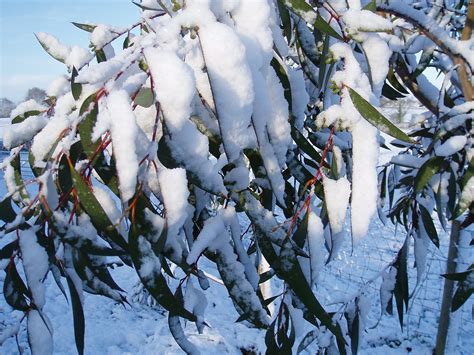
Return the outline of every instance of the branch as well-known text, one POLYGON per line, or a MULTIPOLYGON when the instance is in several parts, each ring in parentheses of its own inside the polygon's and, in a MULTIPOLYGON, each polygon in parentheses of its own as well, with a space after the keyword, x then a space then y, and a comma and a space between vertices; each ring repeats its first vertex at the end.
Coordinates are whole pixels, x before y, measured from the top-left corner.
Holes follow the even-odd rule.
MULTIPOLYGON (((470 53, 464 53, 459 47, 460 42, 450 37, 443 29, 424 13, 399 2, 396 2, 390 5, 377 5, 377 11, 388 13, 403 19, 417 28, 427 37, 431 40, 443 51, 450 57, 454 64, 459 64, 457 71, 460 78, 463 93, 467 101, 472 100, 472 88, 466 68, 466 65, 472 74, 474 70, 472 60, 473 59, 466 56, 470 53)), ((462 34, 461 40, 466 41, 470 38, 472 30, 472 24, 474 20, 474 6, 471 0, 468 9, 466 24, 462 34)))

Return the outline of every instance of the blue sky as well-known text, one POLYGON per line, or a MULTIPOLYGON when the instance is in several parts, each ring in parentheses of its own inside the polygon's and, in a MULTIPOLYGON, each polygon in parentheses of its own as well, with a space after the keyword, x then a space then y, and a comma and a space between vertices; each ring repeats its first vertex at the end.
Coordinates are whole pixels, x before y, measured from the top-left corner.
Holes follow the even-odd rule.
POLYGON ((62 42, 69 45, 79 45, 87 48, 89 43, 88 33, 76 28, 70 23, 71 21, 80 22, 103 23, 119 26, 126 26, 138 20, 139 16, 138 8, 128 0, 0 0, 0 40, 1 44, 0 65, 0 97, 6 97, 13 101, 19 101, 24 97, 28 88, 36 86, 45 89, 50 81, 59 75, 67 73, 66 67, 61 63, 55 60, 44 51, 34 36, 34 32, 46 32, 55 36, 62 42))

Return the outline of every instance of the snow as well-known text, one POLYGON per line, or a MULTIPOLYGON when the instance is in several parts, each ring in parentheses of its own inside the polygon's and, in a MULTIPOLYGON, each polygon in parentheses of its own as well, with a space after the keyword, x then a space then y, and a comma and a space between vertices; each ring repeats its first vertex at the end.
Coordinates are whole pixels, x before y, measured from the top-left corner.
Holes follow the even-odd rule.
POLYGON ((68 129, 71 122, 69 118, 62 116, 56 116, 51 119, 41 131, 34 137, 33 142, 31 148, 31 152, 35 159, 35 166, 39 167, 43 167, 44 163, 43 160, 46 159, 48 154, 53 147, 55 143, 63 132, 68 129))
POLYGON ((60 96, 64 94, 70 89, 71 85, 66 75, 61 75, 50 83, 46 91, 47 95, 51 97, 56 97, 60 96))
POLYGON ((308 221, 308 241, 310 258, 311 272, 311 281, 313 284, 317 282, 319 278, 319 274, 322 270, 324 266, 325 261, 324 244, 324 227, 318 215, 313 212, 309 212, 308 221))
POLYGON ((445 141, 445 142, 435 148, 435 155, 440 156, 444 157, 452 155, 464 148, 467 142, 467 137, 465 136, 454 136, 449 138, 445 141))
POLYGON ((292 102, 292 113, 295 118, 295 124, 298 129, 302 129, 305 115, 306 108, 310 98, 306 90, 304 78, 302 70, 298 70, 290 68, 288 68, 288 72, 290 81, 292 102))
POLYGON ((378 187, 376 168, 378 160, 378 146, 377 137, 378 133, 377 129, 365 121, 360 120, 352 129, 353 145, 353 163, 352 186, 351 209, 351 218, 352 236, 356 241, 367 233, 370 221, 377 209, 378 187))
POLYGON ((349 199, 351 191, 350 182, 345 177, 335 180, 325 177, 324 176, 323 182, 325 201, 330 223, 332 234, 339 234, 343 229, 347 208, 349 204, 349 199))
POLYGON ((168 242, 177 237, 187 218, 187 212, 189 192, 187 188, 186 170, 180 168, 174 169, 168 169, 164 168, 159 171, 158 178, 163 201, 165 207, 168 233, 168 242))
POLYGON ((113 198, 113 194, 105 189, 99 186, 93 186, 93 191, 94 195, 100 204, 107 216, 110 220, 113 225, 120 231, 122 235, 126 236, 124 225, 121 223, 122 219, 122 214, 116 203, 113 198))
POLYGON ((57 192, 54 180, 51 171, 47 170, 40 176, 37 179, 40 189, 39 193, 39 197, 47 204, 47 208, 52 211, 56 210, 58 206, 59 196, 57 192))
POLYGON ((6 149, 10 149, 18 146, 32 139, 49 121, 46 117, 38 115, 27 117, 24 121, 19 123, 10 125, 4 128, 3 133, 3 144, 6 149))
POLYGON ((217 115, 222 132, 222 136, 228 161, 231 162, 238 158, 242 149, 249 146, 252 135, 249 130, 254 95, 252 75, 246 55, 246 49, 233 30, 224 24, 218 23, 210 23, 199 30, 199 37, 201 42, 203 53, 215 100, 217 115))
POLYGON ((220 215, 207 219, 204 226, 195 241, 188 255, 186 260, 189 265, 194 264, 202 253, 205 250, 210 247, 215 239, 222 235, 225 236, 226 232, 225 226, 220 215))
POLYGON ((196 175, 205 188, 218 193, 225 191, 222 180, 208 159, 209 152, 208 139, 198 131, 196 127, 189 119, 191 115, 193 101, 196 94, 195 81, 191 68, 186 64, 174 53, 168 50, 152 49, 146 49, 145 53, 155 84, 154 88, 156 96, 162 110, 166 127, 169 131, 173 157, 184 164, 184 166, 196 175))
POLYGON ((108 111, 110 128, 114 155, 116 159, 116 164, 122 201, 126 202, 132 198, 135 193, 137 175, 139 167, 136 144, 136 138, 138 131, 138 127, 136 123, 134 114, 131 107, 131 101, 127 93, 122 90, 111 92, 106 98, 106 103, 108 111))
POLYGON ((416 9, 402 1, 396 0, 397 1, 392 1, 388 4, 381 4, 379 5, 382 10, 387 10, 392 11, 398 15, 401 15, 416 22, 419 25, 428 33, 449 49, 449 51, 455 55, 460 55, 466 62, 472 70, 474 67, 474 52, 470 41, 461 41, 450 37, 449 33, 439 26, 435 20, 429 17, 422 11, 416 9))
POLYGON ((39 245, 36 234, 31 228, 20 233, 19 244, 22 255, 22 259, 26 277, 33 297, 33 301, 37 308, 41 310, 45 304, 45 287, 43 284, 43 280, 49 269, 48 255, 43 247, 39 245))
POLYGON ((80 68, 91 60, 93 56, 90 52, 83 48, 76 46, 71 47, 63 44, 58 41, 55 37, 49 34, 43 32, 39 32, 35 34, 37 38, 48 53, 56 59, 64 63, 71 69, 73 68, 71 67, 80 68))
POLYGON ((395 26, 387 19, 371 11, 367 10, 353 9, 352 8, 343 13, 343 19, 346 24, 350 30, 365 32, 384 32, 391 31, 395 26))
POLYGON ((115 38, 121 33, 126 32, 126 28, 117 28, 108 26, 106 25, 100 24, 96 25, 90 36, 90 41, 94 46, 96 50, 101 49, 115 38))
POLYGON ((29 111, 42 111, 46 108, 44 106, 38 103, 35 100, 31 99, 17 105, 12 111, 10 114, 10 116, 12 119, 25 113, 29 111))
MULTIPOLYGON (((83 85, 91 92, 104 84, 106 91, 100 102, 99 117, 93 135, 97 140, 109 129, 118 171, 122 203, 134 196, 138 181, 147 178, 160 214, 145 210, 146 219, 153 224, 155 235, 138 236, 138 246, 143 256, 138 271, 142 279, 152 280, 161 270, 163 260, 155 254, 153 244, 166 226, 169 235, 165 247, 169 260, 196 264, 192 274, 186 275, 175 264, 169 263, 174 277, 167 278, 172 290, 179 286, 185 289, 184 306, 197 316, 198 335, 193 324, 171 317, 169 321, 173 334, 189 352, 216 353, 265 353, 264 330, 253 329, 235 321, 241 312, 250 313, 252 320, 267 326, 270 320, 255 293, 258 288, 257 256, 246 254, 249 238, 241 235, 241 229, 250 221, 239 221, 234 202, 243 203, 255 227, 271 237, 276 252, 287 236, 280 210, 266 211, 248 188, 249 172, 241 156, 244 147, 261 150, 269 180, 281 203, 283 194, 281 171, 286 162, 286 153, 291 145, 288 108, 281 84, 270 66, 275 38, 281 35, 275 20, 273 1, 215 1, 196 0, 187 2, 186 9, 177 15, 146 20, 151 33, 139 35, 134 47, 105 63, 85 68, 78 79, 98 85, 83 85), (156 119, 165 123, 163 131, 159 126, 156 141, 164 135, 182 169, 166 169, 156 158, 158 143, 151 140, 156 119), (224 140, 224 150, 219 160, 209 156, 208 139, 197 129, 199 118, 216 135, 224 140), (133 107, 130 97, 141 85, 155 89, 157 103, 148 109, 133 107), (226 207, 219 210, 217 201, 227 195, 219 170, 231 161, 238 166, 225 176, 227 189, 244 190, 227 196, 226 207), (196 240, 192 241, 193 217, 203 211, 209 216, 196 240), (147 153, 156 164, 155 169, 139 170, 138 160, 147 153), (151 76, 140 71, 134 62, 143 51, 151 76), (195 287, 194 270, 211 286, 195 287), (200 256, 206 249, 216 256, 219 266, 200 256), (200 180, 192 195, 188 189, 195 182, 188 176, 197 176, 200 180), (109 80, 120 72, 120 80, 109 80)), ((389 21, 372 12, 361 10, 361 1, 331 1, 337 10, 350 6, 343 18, 366 53, 370 74, 362 56, 346 44, 338 43, 330 47, 335 60, 341 60, 332 79, 341 93, 327 100, 332 103, 318 118, 320 127, 335 124, 336 132, 332 158, 337 161, 337 180, 322 178, 330 228, 325 229, 316 209, 308 214, 308 244, 309 260, 299 257, 303 268, 309 265, 319 301, 330 311, 339 311, 347 305, 337 300, 358 298, 357 305, 361 318, 361 353, 388 352, 389 345, 399 351, 432 352, 432 334, 437 324, 439 277, 444 260, 447 236, 440 231, 441 251, 432 250, 424 230, 410 246, 409 264, 417 263, 417 283, 426 283, 428 292, 421 299, 415 291, 410 300, 410 317, 405 321, 410 333, 401 333, 395 319, 384 317, 375 331, 370 325, 380 322, 373 305, 386 306, 391 298, 397 270, 389 266, 406 235, 392 226, 370 221, 377 205, 377 164, 384 159, 378 157, 378 131, 360 116, 353 106, 345 86, 351 87, 376 106, 393 44, 389 34, 361 33, 365 31, 398 30, 389 21), (341 150, 349 150, 351 143, 354 151, 346 173, 341 150), (351 230, 357 243, 351 246, 342 245, 342 236, 351 230), (329 265, 324 265, 326 255, 325 246, 336 251, 329 265), (345 217, 351 190, 349 178, 352 182, 351 220, 345 217), (367 232, 370 238, 357 240, 367 232), (380 288, 381 302, 376 296, 380 288)), ((171 337, 166 320, 158 306, 151 308, 132 302, 122 307, 109 300, 81 293, 86 311, 86 352, 110 354, 123 353, 175 353, 180 350, 171 337), (113 326, 114 332, 103 332, 113 326)), ((24 261, 24 272, 38 309, 29 311, 27 322, 34 353, 52 353, 53 346, 48 327, 55 330, 55 352, 74 353, 73 335, 69 306, 49 277, 42 281, 48 269, 46 253, 36 241, 34 230, 20 231, 20 247, 24 261), (53 322, 41 319, 42 309, 50 315, 53 322)), ((10 145, 20 144, 28 130, 42 130, 33 142, 32 151, 39 167, 63 132, 70 135, 56 147, 56 152, 67 149, 76 137, 75 127, 79 120, 73 97, 65 93, 68 78, 62 77, 48 91, 60 95, 54 116, 36 129, 33 123, 17 129, 6 142, 10 145)), ((299 128, 303 128, 304 112, 309 101, 302 72, 288 67, 293 93, 293 113, 299 128)), ((120 225, 124 233, 128 221, 121 216, 120 201, 107 191, 93 185, 93 191, 112 223, 120 225)), ((68 228, 67 242, 74 236, 94 239, 97 233, 86 214, 80 214, 68 228)), ((456 136, 433 148, 438 156, 451 156, 472 143, 464 136, 456 136)), ((20 348, 25 346, 24 323, 19 333, 15 327, 22 312, 9 312, 13 315, 0 321, 1 336, 18 333, 20 348)), ((56 257, 64 260, 67 271, 80 292, 83 288, 71 262, 71 247, 66 243, 58 248, 56 257)), ((296 345, 311 327, 303 321, 301 310, 293 308, 291 293, 283 297, 298 328, 296 345)), ((137 274, 124 265, 111 271, 128 292, 137 282, 137 274)), ((39 178, 40 194, 55 208, 52 174, 48 172, 39 178)), ((457 128, 470 116, 466 107, 457 112, 450 110, 445 127, 457 128)), ((418 168, 427 159, 406 155, 392 158, 391 162, 401 166, 418 168)), ((112 27, 101 26, 91 36, 96 46, 104 45, 112 37, 112 27)), ((473 326, 468 317, 461 342, 460 352, 471 353, 473 326)), ((54 55, 78 57, 71 48, 44 37, 54 55)), ((116 301, 121 301, 121 294, 100 283, 91 270, 87 269, 87 282, 105 290, 116 301)), ((322 328, 308 353, 316 353, 318 346, 331 345, 330 333, 322 328)), ((467 207, 474 198, 472 177, 462 191, 460 207, 467 207)), ((265 283, 264 297, 282 292, 282 282, 275 278, 265 283)), ((7 189, 15 191, 12 166, 4 162, 7 189)), ((447 178, 436 175, 431 182, 446 197, 447 178)), ((54 215, 65 229, 68 223, 68 213, 57 210, 54 215)), ((421 75, 418 83, 434 97, 438 94, 421 75)), ((15 339, 5 341, 7 353, 16 351, 15 339)), ((326 143, 328 133, 318 132, 315 138, 326 143)), ((10 309, 0 298, 0 313, 10 309)), ((468 305, 459 314, 470 316, 468 305)), ((156 7, 153 0, 141 2, 156 7)))
POLYGON ((414 156, 406 154, 401 154, 395 156, 391 158, 390 162, 397 165, 405 166, 406 167, 419 168, 430 158, 428 157, 422 157, 414 156))
POLYGON ((31 352, 35 354, 46 355, 53 354, 53 346, 52 327, 51 323, 45 313, 40 314, 39 310, 29 310, 27 317, 27 322, 29 342, 31 345, 31 352))

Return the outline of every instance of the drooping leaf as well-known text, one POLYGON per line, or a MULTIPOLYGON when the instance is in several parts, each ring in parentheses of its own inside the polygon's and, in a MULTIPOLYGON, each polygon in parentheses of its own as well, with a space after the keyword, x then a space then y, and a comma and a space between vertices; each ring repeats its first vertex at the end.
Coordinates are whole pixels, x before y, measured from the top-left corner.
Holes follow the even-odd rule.
POLYGON ((71 22, 72 24, 78 28, 87 32, 93 32, 94 30, 97 26, 92 24, 88 24, 73 22, 71 22))
POLYGON ((7 197, 1 201, 0 204, 0 220, 1 220, 6 223, 10 223, 14 221, 16 217, 16 214, 12 206, 12 197, 7 197))
POLYGON ((65 57, 61 56, 58 52, 53 50, 48 42, 43 36, 39 36, 39 34, 35 34, 35 36, 38 41, 45 51, 52 57, 62 63, 65 63, 66 59, 65 57))
POLYGON ((396 100, 400 98, 404 98, 405 96, 396 90, 391 86, 385 82, 382 88, 382 95, 387 98, 391 100, 396 100))
POLYGON ((70 294, 71 304, 73 314, 74 328, 74 333, 76 346, 77 350, 80 355, 84 354, 84 347, 85 323, 85 319, 81 299, 74 283, 69 276, 66 277, 70 294))
POLYGON ((287 102, 288 102, 289 110, 291 113, 292 107, 292 98, 290 81, 288 77, 288 75, 284 67, 277 58, 273 58, 271 62, 271 64, 280 81, 282 84, 284 91, 284 95, 287 102))
POLYGON ((321 16, 322 15, 318 14, 316 20, 313 25, 315 28, 328 35, 342 41, 344 40, 339 33, 334 30, 321 16))
POLYGON ((107 61, 107 58, 105 53, 103 49, 99 49, 95 51, 97 62, 99 63, 107 61))
POLYGON ((357 355, 359 346, 360 330, 360 320, 359 312, 357 311, 354 318, 350 323, 350 328, 349 333, 350 331, 351 344, 352 355, 357 355))
POLYGON ((430 215, 428 211, 423 205, 419 204, 419 206, 421 214, 421 218, 425 229, 428 236, 433 243, 438 249, 439 247, 439 239, 437 231, 434 225, 433 220, 430 215))
POLYGON ((288 43, 291 43, 291 37, 292 33, 291 24, 291 20, 288 9, 285 7, 284 2, 283 0, 279 0, 277 1, 278 9, 279 13, 282 24, 283 33, 286 38, 288 43))
POLYGON ((443 157, 432 157, 423 164, 420 168, 415 178, 415 193, 420 193, 423 189, 426 186, 433 176, 439 172, 442 166, 444 161, 443 157))
POLYGON ((311 330, 303 337, 297 349, 297 354, 301 353, 304 350, 312 343, 313 343, 316 338, 317 340, 318 335, 318 331, 316 330, 311 330))
POLYGON ((288 7, 295 13, 304 19, 306 18, 310 18, 314 17, 316 12, 309 4, 304 1, 306 0, 285 0, 285 5, 288 7))
POLYGON ((154 96, 153 90, 150 88, 146 87, 142 87, 139 91, 135 99, 135 104, 147 108, 153 105, 155 101, 154 96))
POLYGON ((409 143, 415 143, 412 139, 397 127, 388 119, 382 115, 379 111, 355 91, 351 88, 347 87, 352 101, 355 107, 359 112, 362 116, 365 119, 374 126, 381 131, 393 137, 409 143))
POLYGON ((472 284, 460 283, 454 294, 451 307, 451 312, 454 312, 461 308, 464 303, 471 297, 474 291, 474 287, 472 287, 472 284))
POLYGON ((77 77, 78 73, 75 67, 72 68, 71 83, 71 92, 75 100, 78 100, 82 92, 82 84, 78 83, 75 82, 75 78, 77 77))
POLYGON ((406 238, 405 242, 399 252, 396 260, 393 266, 397 269, 396 279, 394 291, 395 298, 396 302, 400 325, 400 326, 403 331, 403 325, 404 313, 408 308, 409 291, 408 286, 407 260, 408 254, 408 238, 406 238))
POLYGON ((32 298, 26 286, 20 276, 17 270, 15 263, 12 260, 6 269, 6 276, 4 280, 3 287, 3 292, 6 302, 12 307, 17 310, 22 311, 26 311, 29 307, 26 297, 32 298))
POLYGON ((75 169, 72 165, 69 166, 73 183, 80 201, 81 205, 90 217, 92 223, 97 230, 102 233, 119 246, 125 250, 127 250, 127 244, 123 238, 118 232, 100 204, 82 177, 75 169))
POLYGON ((148 291, 155 299, 158 303, 171 313, 177 316, 185 318, 192 321, 196 320, 196 316, 186 310, 175 297, 169 287, 166 280, 161 271, 156 268, 154 268, 145 274, 140 271, 143 264, 148 263, 152 260, 159 260, 158 256, 154 252, 150 244, 143 241, 147 239, 142 235, 148 232, 142 227, 145 225, 141 224, 133 223, 130 228, 129 237, 129 248, 133 263, 139 275, 141 281, 148 291))

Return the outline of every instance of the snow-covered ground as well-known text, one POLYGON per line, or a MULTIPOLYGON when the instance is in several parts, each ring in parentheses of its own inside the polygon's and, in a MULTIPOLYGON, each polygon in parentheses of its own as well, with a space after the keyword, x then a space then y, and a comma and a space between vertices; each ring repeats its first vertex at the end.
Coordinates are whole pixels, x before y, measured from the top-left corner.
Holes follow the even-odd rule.
MULTIPOLYGON (((405 237, 404 232, 390 224, 386 226, 376 219, 371 225, 368 235, 351 250, 348 232, 346 235, 346 246, 335 260, 322 270, 316 294, 328 310, 337 310, 340 306, 339 301, 347 299, 363 290, 371 306, 360 352, 364 354, 398 354, 402 353, 431 354, 435 342, 442 290, 442 279, 439 275, 444 272, 447 251, 448 233, 440 231, 441 247, 439 251, 430 245, 426 270, 420 286, 413 292, 416 281, 416 272, 411 268, 409 312, 402 332, 396 315, 380 317, 379 291, 381 280, 378 276, 383 267, 393 260, 405 237)), ((134 289, 138 279, 135 271, 124 265, 113 270, 113 277, 121 287, 128 292, 130 305, 122 306, 105 297, 85 294, 85 309, 86 325, 85 354, 173 354, 182 352, 171 336, 166 315, 157 307, 151 307, 133 300, 134 289)), ((208 303, 206 311, 206 322, 210 325, 200 336, 193 323, 187 323, 184 328, 190 340, 205 354, 248 354, 265 352, 264 332, 235 322, 238 316, 224 286, 216 282, 211 282, 211 287, 205 292, 208 303)), ((55 354, 75 354, 75 347, 72 314, 70 306, 50 276, 47 285, 47 300, 44 310, 51 320, 54 328, 54 344, 55 354)), ((450 353, 471 355, 474 351, 474 323, 471 312, 472 300, 468 300, 458 313, 458 336, 453 336, 458 345, 450 353)), ((29 353, 26 330, 23 325, 18 336, 18 346, 15 338, 8 339, 0 350, 0 354, 29 353)), ((0 334, 22 317, 21 312, 13 312, 0 294, 0 334)), ((203 269, 217 277, 217 272, 210 262, 204 262, 203 269)), ((0 195, 6 194, 3 179, 0 183, 0 195)), ((299 334, 299 340, 311 329, 307 328, 299 334)), ((0 274, 0 286, 4 283, 5 272, 0 274)), ((307 348, 311 354, 315 352, 314 345, 307 348)), ((3 238, 0 242, 0 248, 7 241, 3 238)), ((409 265, 413 266, 412 256, 409 265)), ((295 349, 299 343, 297 338, 295 349)))

